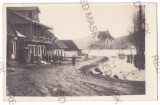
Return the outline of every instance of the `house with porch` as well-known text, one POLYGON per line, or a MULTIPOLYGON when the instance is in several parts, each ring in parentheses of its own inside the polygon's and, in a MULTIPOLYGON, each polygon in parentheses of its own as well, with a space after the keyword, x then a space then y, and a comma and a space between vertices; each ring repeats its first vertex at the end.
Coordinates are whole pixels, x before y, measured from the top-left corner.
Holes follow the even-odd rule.
POLYGON ((47 46, 53 43, 56 39, 56 38, 53 33, 52 33, 48 30, 52 30, 52 28, 40 23, 39 16, 40 11, 38 7, 7 7, 7 59, 15 59, 26 62, 26 61, 30 61, 31 57, 31 55, 35 57, 36 59, 34 60, 38 60, 42 59, 43 55, 45 55, 47 51, 47 46))

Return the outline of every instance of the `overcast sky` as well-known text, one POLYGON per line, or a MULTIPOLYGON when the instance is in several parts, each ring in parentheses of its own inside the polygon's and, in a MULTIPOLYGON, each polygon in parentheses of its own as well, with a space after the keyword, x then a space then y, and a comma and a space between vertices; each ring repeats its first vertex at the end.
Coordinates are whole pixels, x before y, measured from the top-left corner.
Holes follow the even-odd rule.
POLYGON ((89 24, 86 19, 85 14, 91 12, 93 17, 93 21, 95 21, 95 24, 98 29, 98 31, 102 31, 109 30, 112 36, 114 37, 118 37, 122 36, 127 35, 129 30, 131 30, 131 27, 133 27, 132 19, 134 14, 137 10, 133 5, 111 4, 112 5, 106 4, 89 4, 89 6, 90 6, 88 10, 83 10, 81 4, 55 4, 53 5, 39 6, 41 13, 39 14, 40 22, 53 28, 52 32, 60 39, 72 39, 72 40, 81 38, 87 36, 91 35, 91 33, 89 29, 89 24))

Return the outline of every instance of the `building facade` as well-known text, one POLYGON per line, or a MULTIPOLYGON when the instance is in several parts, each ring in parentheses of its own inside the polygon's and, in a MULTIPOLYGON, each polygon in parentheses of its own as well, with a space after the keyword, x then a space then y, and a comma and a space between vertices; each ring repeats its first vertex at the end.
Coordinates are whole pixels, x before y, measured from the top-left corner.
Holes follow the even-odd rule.
POLYGON ((55 42, 50 45, 49 46, 47 50, 47 54, 50 56, 51 56, 55 55, 59 57, 60 56, 61 56, 65 57, 66 55, 64 51, 64 50, 68 48, 64 43, 57 39, 54 41, 55 42))
POLYGON ((106 31, 100 31, 98 35, 99 40, 98 43, 98 48, 103 49, 110 49, 114 46, 111 45, 113 45, 113 41, 114 39, 111 35, 109 31, 108 30, 106 31))
POLYGON ((34 57, 35 60, 40 60, 46 54, 48 45, 53 43, 53 42, 56 38, 49 30, 53 29, 49 27, 41 23, 40 24, 39 15, 40 11, 38 7, 8 7, 7 10, 7 58, 10 59, 15 59, 23 61, 30 61, 31 57, 34 57))

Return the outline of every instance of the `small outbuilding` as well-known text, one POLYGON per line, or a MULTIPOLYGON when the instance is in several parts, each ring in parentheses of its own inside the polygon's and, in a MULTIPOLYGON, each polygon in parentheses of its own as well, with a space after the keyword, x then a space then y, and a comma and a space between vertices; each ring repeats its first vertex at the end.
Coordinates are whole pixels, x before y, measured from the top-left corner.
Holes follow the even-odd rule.
POLYGON ((81 51, 73 41, 74 40, 59 40, 67 46, 66 50, 65 48, 64 51, 66 57, 71 57, 75 56, 75 57, 83 55, 82 54, 82 52, 81 51))

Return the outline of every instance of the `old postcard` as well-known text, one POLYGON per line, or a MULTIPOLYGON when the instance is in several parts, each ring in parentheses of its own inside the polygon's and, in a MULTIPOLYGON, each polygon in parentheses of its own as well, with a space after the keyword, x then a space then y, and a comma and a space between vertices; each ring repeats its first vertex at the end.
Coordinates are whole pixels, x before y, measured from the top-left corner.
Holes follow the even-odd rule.
POLYGON ((60 102, 80 100, 92 101, 97 100, 118 100, 135 100, 139 101, 144 100, 157 100, 157 76, 158 72, 156 67, 158 67, 156 62, 158 58, 157 53, 157 30, 156 3, 91 3, 83 1, 79 3, 63 3, 29 4, 3 4, 3 44, 4 48, 3 52, 6 72, 3 72, 3 86, 4 91, 3 95, 6 102, 15 99, 18 101, 47 101, 45 100, 54 101, 59 100, 60 102))

